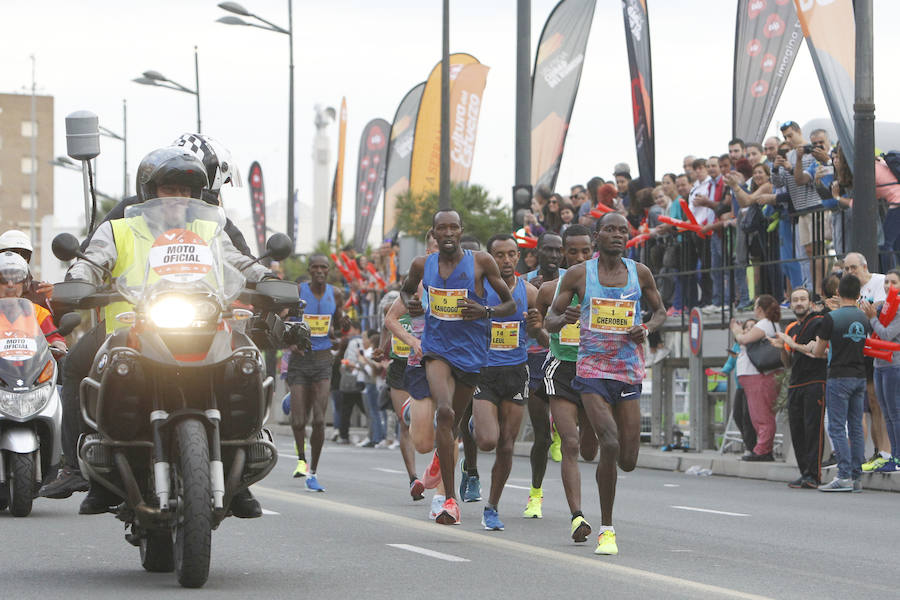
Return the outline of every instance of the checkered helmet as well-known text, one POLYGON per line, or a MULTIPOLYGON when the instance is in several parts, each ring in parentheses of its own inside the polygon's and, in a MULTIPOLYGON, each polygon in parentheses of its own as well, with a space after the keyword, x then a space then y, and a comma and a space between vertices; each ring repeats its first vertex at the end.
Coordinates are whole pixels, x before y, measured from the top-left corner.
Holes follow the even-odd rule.
POLYGON ((171 144, 196 156, 205 166, 209 181, 208 190, 216 195, 224 184, 229 183, 235 187, 242 187, 242 180, 237 165, 233 163, 231 153, 221 143, 207 135, 184 133, 171 144))

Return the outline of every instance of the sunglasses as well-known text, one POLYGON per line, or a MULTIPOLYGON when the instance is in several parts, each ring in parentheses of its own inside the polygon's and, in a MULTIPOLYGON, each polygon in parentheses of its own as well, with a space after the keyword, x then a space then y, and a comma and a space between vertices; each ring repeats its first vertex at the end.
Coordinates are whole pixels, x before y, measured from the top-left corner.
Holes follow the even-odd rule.
POLYGON ((779 125, 779 129, 782 131, 790 127, 799 127, 796 122, 792 121, 786 121, 779 125))
POLYGON ((558 202, 558 200, 550 199, 549 202, 551 204, 557 204, 558 202))

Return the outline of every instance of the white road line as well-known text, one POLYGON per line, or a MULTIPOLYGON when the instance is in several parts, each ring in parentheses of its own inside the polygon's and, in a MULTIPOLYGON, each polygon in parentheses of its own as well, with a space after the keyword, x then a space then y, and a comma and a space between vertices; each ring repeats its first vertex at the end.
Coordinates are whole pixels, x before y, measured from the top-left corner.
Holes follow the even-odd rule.
POLYGON ((531 487, 520 486, 507 483, 506 485, 505 483, 505 487, 522 490, 530 491, 531 487))
POLYGON ((679 484, 675 484, 667 483, 662 485, 664 485, 664 487, 676 488, 681 486, 679 484))
POLYGON ((690 511, 707 513, 723 515, 728 516, 745 517, 750 516, 749 514, 715 510, 693 507, 673 505, 672 504, 671 508, 690 511))
POLYGON ((262 514, 265 515, 278 515, 282 514, 280 513, 263 508, 262 510, 262 514))
POLYGON ((435 551, 417 546, 405 544, 386 544, 387 546, 416 553, 450 562, 470 562, 470 560, 460 557, 435 551))
POLYGON ((403 471, 385 468, 375 467, 371 469, 374 470, 386 473, 393 474, 407 474, 403 471))

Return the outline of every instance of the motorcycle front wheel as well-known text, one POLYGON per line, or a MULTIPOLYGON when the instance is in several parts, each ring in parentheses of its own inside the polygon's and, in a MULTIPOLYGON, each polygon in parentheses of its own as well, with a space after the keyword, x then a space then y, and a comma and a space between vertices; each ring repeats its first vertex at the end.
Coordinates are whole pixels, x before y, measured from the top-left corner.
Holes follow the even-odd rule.
POLYGON ((8 456, 9 471, 11 476, 8 486, 9 492, 9 510, 12 515, 18 517, 25 517, 31 513, 36 483, 34 453, 22 454, 10 452, 8 456))
POLYGON ((175 527, 173 533, 175 570, 180 586, 199 589, 208 580, 211 546, 212 514, 208 438, 204 425, 197 420, 185 419, 176 424, 174 431, 176 439, 177 457, 174 467, 175 491, 179 500, 175 527))

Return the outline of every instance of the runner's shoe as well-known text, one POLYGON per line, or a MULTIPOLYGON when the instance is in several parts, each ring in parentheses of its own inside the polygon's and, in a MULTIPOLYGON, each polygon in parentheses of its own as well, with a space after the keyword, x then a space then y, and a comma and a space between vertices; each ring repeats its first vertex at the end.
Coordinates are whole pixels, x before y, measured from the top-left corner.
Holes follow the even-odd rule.
POLYGON ((477 502, 482 500, 480 480, 478 476, 468 476, 467 479, 465 493, 462 497, 464 502, 477 502))
POLYGON ((416 501, 424 499, 424 495, 425 487, 420 479, 415 479, 410 485, 410 493, 413 500, 416 501))
POLYGON ((434 489, 439 485, 441 478, 440 464, 437 452, 435 449, 433 456, 433 460, 426 469, 421 479, 426 489, 434 489))
POLYGON ((585 520, 583 516, 578 516, 572 520, 571 525, 572 539, 576 542, 585 542, 588 536, 591 532, 591 525, 585 520))
POLYGON ((876 472, 883 473, 891 473, 900 472, 900 461, 895 457, 894 457, 883 465, 875 470, 876 472))
POLYGON ((615 532, 607 530, 602 532, 598 537, 598 544, 594 551, 595 554, 602 555, 617 555, 618 551, 615 532))
POLYGON ((325 488, 320 485, 315 474, 310 474, 306 480, 306 485, 307 491, 314 492, 325 492, 325 488))
POLYGON ((404 423, 409 427, 411 420, 411 402, 412 398, 408 397, 402 405, 401 410, 401 416, 404 423))
POLYGON ((523 518, 533 518, 542 519, 542 488, 531 488, 530 494, 526 508, 523 513, 523 518))
POLYGON ((556 428, 555 424, 551 419, 551 444, 549 448, 549 454, 551 459, 555 462, 561 462, 562 457, 561 450, 561 438, 556 428))
POLYGON ((460 473, 459 496, 462 501, 466 501, 466 496, 468 485, 468 475, 464 467, 464 458, 460 457, 459 461, 460 473))
POLYGON ((504 531, 504 524, 500 520, 496 509, 485 507, 484 509, 481 523, 485 530, 500 531, 504 531))
POLYGON ((441 511, 443 504, 446 500, 444 496, 442 495, 435 494, 431 501, 431 505, 429 518, 434 521, 438 515, 441 511))
POLYGON ((888 459, 883 458, 880 454, 876 454, 870 461, 866 462, 861 465, 861 470, 864 472, 871 472, 879 470, 882 467, 889 462, 888 459))
POLYGON ((297 466, 293 474, 293 478, 299 478, 306 477, 308 472, 307 464, 305 460, 298 460, 297 466))
POLYGON ((435 520, 438 524, 449 525, 460 525, 460 515, 459 508, 456 502, 453 498, 448 498, 443 504, 440 511, 435 520))

